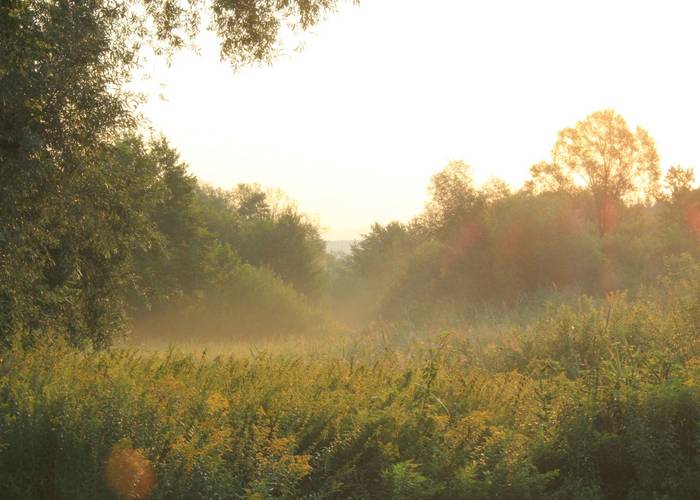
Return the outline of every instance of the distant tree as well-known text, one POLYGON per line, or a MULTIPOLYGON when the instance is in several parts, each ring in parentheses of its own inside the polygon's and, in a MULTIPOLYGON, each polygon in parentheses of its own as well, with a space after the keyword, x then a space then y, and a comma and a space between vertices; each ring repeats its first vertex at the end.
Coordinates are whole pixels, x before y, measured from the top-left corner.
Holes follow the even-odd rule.
POLYGON ((293 203, 286 200, 282 192, 265 190, 260 186, 253 184, 240 184, 230 191, 201 186, 197 190, 197 205, 202 218, 202 223, 212 237, 230 246, 244 262, 260 267, 270 268, 278 277, 308 297, 317 297, 324 286, 325 244, 316 225, 297 210, 293 203))
POLYGON ((576 187, 572 178, 568 176, 566 172, 557 165, 550 162, 543 161, 533 165, 530 169, 531 179, 525 182, 525 190, 535 193, 563 191, 568 192, 574 191, 576 187))
POLYGON ((637 200, 656 195, 660 176, 659 159, 654 141, 644 129, 638 127, 635 132, 630 131, 624 118, 612 110, 608 109, 593 113, 573 127, 560 131, 552 152, 553 164, 542 163, 532 167, 533 183, 548 188, 556 187, 562 189, 584 187, 590 191, 593 197, 596 209, 599 235, 604 235, 610 232, 614 225, 618 204, 624 201, 637 200))
POLYGON ((407 225, 395 221, 384 225, 377 223, 373 224, 369 233, 365 234, 361 240, 353 244, 351 248, 350 260, 352 268, 361 275, 380 281, 383 274, 390 273, 400 262, 403 256, 407 255, 413 247, 413 240, 410 229, 407 225))
POLYGON ((664 181, 666 193, 659 197, 658 203, 663 235, 660 239, 667 253, 672 254, 688 253, 696 256, 700 255, 700 249, 697 244, 700 240, 700 190, 694 188, 694 172, 692 168, 684 168, 680 166, 671 166, 668 171, 664 181))
MULTIPOLYGON (((381 309, 389 291, 403 281, 407 263, 414 253, 421 239, 410 225, 394 221, 384 225, 375 223, 371 226, 371 230, 358 241, 352 244, 350 255, 346 258, 347 266, 347 272, 345 276, 345 282, 341 283, 344 288, 348 286, 361 289, 355 293, 355 301, 362 304, 372 314, 377 314, 381 309)), ((397 292, 402 298, 407 290, 402 286, 397 292)))
POLYGON ((271 208, 268 202, 266 193, 259 185, 240 183, 231 193, 231 199, 239 216, 244 220, 269 218, 271 214, 271 208))
POLYGON ((669 192, 672 198, 677 198, 686 194, 692 190, 695 179, 693 168, 684 168, 677 165, 670 167, 665 177, 665 186, 669 192))
POLYGON ((240 243, 236 249, 245 261, 257 266, 270 268, 284 281, 292 286, 298 291, 310 297, 317 297, 324 283, 324 267, 325 245, 317 227, 304 216, 291 207, 278 213, 246 221, 241 225, 240 243))
POLYGON ((503 180, 499 178, 492 178, 482 186, 480 190, 482 195, 487 202, 492 203, 507 198, 512 194, 511 187, 503 180))
POLYGON ((483 201, 478 190, 474 184, 471 174, 471 167, 464 162, 460 160, 449 162, 444 169, 433 175, 428 190, 431 196, 424 212, 419 218, 417 222, 433 233, 445 237, 461 227, 462 223, 476 210, 483 201))

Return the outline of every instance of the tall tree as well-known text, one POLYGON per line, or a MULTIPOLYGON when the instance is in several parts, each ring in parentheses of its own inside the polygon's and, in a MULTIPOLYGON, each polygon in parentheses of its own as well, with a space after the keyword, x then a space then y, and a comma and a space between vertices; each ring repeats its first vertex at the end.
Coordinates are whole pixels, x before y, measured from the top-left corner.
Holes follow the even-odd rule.
POLYGON ((552 152, 553 164, 537 164, 531 171, 535 183, 549 187, 556 186, 561 188, 584 187, 591 192, 596 207, 598 230, 601 236, 608 234, 614 227, 618 205, 623 201, 638 200, 653 196, 657 193, 660 174, 659 159, 655 143, 646 130, 639 127, 632 133, 624 118, 613 110, 607 109, 590 114, 573 127, 560 131, 552 152))
POLYGON ((280 34, 288 29, 307 29, 335 7, 337 0, 63 0, 5 0, 0 3, 0 336, 15 329, 46 329, 57 316, 76 315, 58 324, 85 325, 81 330, 103 345, 118 323, 111 312, 120 310, 113 291, 128 284, 115 282, 113 270, 124 263, 140 243, 140 209, 132 194, 141 192, 149 178, 147 164, 126 162, 118 150, 124 133, 138 130, 137 97, 124 89, 139 63, 143 45, 150 45, 157 52, 172 51, 190 42, 198 31, 204 29, 202 12, 209 9, 212 29, 220 36, 222 56, 235 67, 258 61, 269 62, 280 49, 280 34))
POLYGON ((443 169, 432 176, 428 190, 431 198, 424 212, 419 218, 417 222, 427 228, 429 232, 443 236, 447 236, 460 229, 464 223, 484 201, 480 195, 473 181, 471 173, 471 167, 462 161, 450 161, 443 169))

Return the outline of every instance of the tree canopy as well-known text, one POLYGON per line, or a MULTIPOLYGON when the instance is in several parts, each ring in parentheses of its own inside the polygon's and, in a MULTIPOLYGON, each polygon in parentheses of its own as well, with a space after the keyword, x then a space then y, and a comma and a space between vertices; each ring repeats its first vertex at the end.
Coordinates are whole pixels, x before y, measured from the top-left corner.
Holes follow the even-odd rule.
POLYGON ((655 143, 646 130, 638 126, 634 132, 630 131, 624 118, 613 110, 608 109, 592 113, 574 126, 560 131, 552 152, 552 164, 539 164, 532 168, 533 180, 546 188, 556 187, 569 190, 574 187, 585 187, 593 194, 598 216, 598 229, 601 235, 607 234, 614 224, 617 205, 624 200, 654 197, 657 193, 660 176, 659 159, 655 143))
MULTIPOLYGON (((336 7, 336 0, 233 1, 229 0, 7 0, 0 5, 0 306, 0 331, 42 328, 48 324, 69 325, 74 337, 88 336, 100 344, 107 343, 111 333, 120 329, 126 305, 125 290, 138 282, 133 273, 139 256, 167 237, 184 247, 198 229, 179 221, 180 236, 175 235, 172 219, 188 216, 182 205, 191 203, 193 185, 171 149, 161 142, 145 146, 139 136, 138 96, 128 91, 125 86, 140 63, 146 46, 158 53, 171 53, 192 42, 199 31, 212 28, 220 37, 222 57, 236 68, 255 62, 269 62, 279 51, 286 32, 307 29, 336 7), (145 217, 153 206, 159 207, 154 218, 145 217)), ((288 227, 306 227, 290 213, 288 227)), ((309 230, 294 237, 305 241, 309 230)))
POLYGON ((552 160, 532 166, 530 179, 521 190, 514 190, 496 178, 479 187, 472 177, 471 168, 462 161, 451 161, 431 178, 428 188, 430 198, 424 210, 409 224, 394 222, 375 226, 353 248, 344 272, 334 274, 337 287, 356 288, 357 302, 368 301, 378 316, 424 324, 456 317, 471 319, 468 312, 483 307, 504 306, 509 309, 520 303, 582 292, 598 297, 618 288, 634 291, 653 281, 664 268, 666 258, 683 253, 700 257, 700 190, 695 189, 693 169, 676 166, 669 168, 663 189, 660 185, 660 167, 654 141, 642 127, 631 132, 622 116, 612 110, 602 110, 561 131, 552 152, 552 160))

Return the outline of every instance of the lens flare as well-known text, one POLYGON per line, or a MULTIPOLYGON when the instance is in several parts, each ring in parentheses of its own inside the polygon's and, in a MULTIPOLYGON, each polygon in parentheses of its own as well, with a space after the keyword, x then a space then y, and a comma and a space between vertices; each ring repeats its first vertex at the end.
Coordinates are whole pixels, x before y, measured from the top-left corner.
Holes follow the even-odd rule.
POLYGON ((120 498, 130 500, 145 499, 149 497, 155 485, 155 476, 150 461, 138 450, 131 448, 129 444, 118 443, 113 449, 105 463, 105 480, 111 491, 120 498))

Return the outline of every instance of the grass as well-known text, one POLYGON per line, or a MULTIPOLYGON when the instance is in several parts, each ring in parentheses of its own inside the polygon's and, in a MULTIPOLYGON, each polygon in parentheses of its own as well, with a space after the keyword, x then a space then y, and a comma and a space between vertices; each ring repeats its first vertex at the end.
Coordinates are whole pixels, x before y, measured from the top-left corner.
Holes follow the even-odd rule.
POLYGON ((155 344, 139 350, 124 345, 105 351, 72 348, 59 338, 19 336, 2 352, 0 362, 0 480, 5 498, 219 498, 700 498, 700 292, 700 271, 681 280, 669 279, 633 300, 617 294, 600 304, 585 300, 555 309, 529 328, 517 328, 495 335, 457 330, 428 335, 404 326, 378 324, 362 332, 334 337, 261 343, 213 344, 195 354, 155 344))

